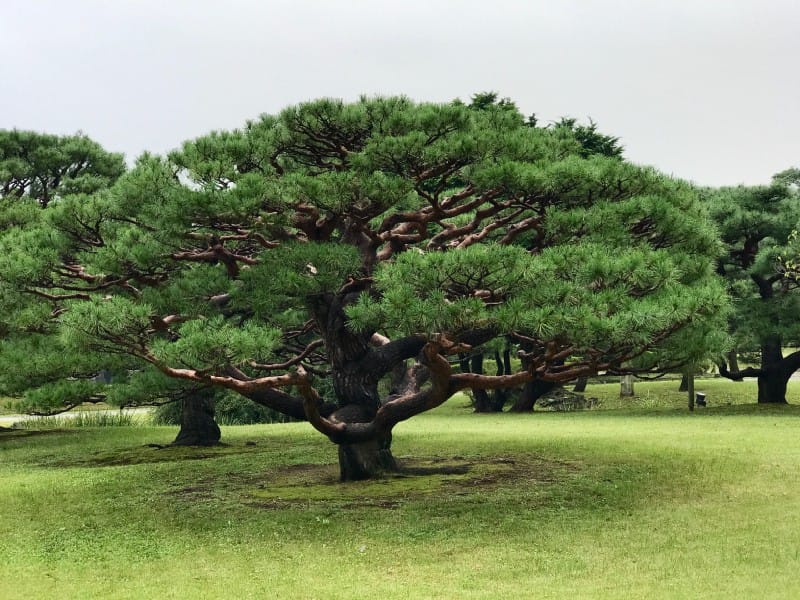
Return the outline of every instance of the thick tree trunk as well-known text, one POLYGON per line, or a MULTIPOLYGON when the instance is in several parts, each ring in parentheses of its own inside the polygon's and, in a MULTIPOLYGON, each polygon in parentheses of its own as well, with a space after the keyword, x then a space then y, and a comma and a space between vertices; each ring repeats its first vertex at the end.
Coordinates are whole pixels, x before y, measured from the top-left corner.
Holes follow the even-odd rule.
POLYGON ((181 424, 179 432, 172 445, 187 446, 212 446, 218 444, 221 436, 220 428, 215 421, 215 402, 213 393, 204 391, 183 399, 181 407, 181 424))
POLYGON ((771 370, 758 377, 758 404, 787 404, 786 396, 787 386, 791 373, 787 374, 781 373, 780 370, 771 370))
POLYGON ((758 377, 758 404, 787 404, 786 392, 789 379, 794 371, 789 365, 784 363, 780 337, 771 337, 762 344, 761 351, 761 373, 758 377))
POLYGON ((341 481, 355 481, 373 478, 383 473, 396 471, 398 467, 397 463, 391 452, 391 433, 383 439, 378 439, 356 444, 338 444, 338 453, 341 481))
MULTIPOLYGON (((390 432, 386 432, 381 437, 357 443, 338 443, 338 453, 341 481, 354 481, 368 479, 381 475, 382 473, 396 471, 398 467, 397 463, 391 452, 391 443, 392 437, 390 432)), ((350 423, 369 422, 374 416, 361 407, 354 405, 348 405, 336 411, 332 416, 332 420, 342 422, 350 423)))

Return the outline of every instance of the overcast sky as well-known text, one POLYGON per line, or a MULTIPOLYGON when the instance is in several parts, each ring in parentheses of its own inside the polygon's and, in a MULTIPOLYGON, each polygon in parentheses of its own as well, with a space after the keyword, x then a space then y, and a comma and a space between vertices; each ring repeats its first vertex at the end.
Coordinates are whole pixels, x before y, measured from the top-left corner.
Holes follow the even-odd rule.
POLYGON ((247 119, 305 100, 324 96, 355 99, 361 94, 404 94, 418 100, 447 101, 489 89, 512 98, 526 114, 535 113, 544 122, 566 116, 595 119, 602 131, 621 137, 629 159, 705 185, 766 184, 773 173, 800 164, 800 2, 794 0, 27 0, 0 0, 0 126, 65 134, 81 130, 107 147, 132 159, 145 150, 162 153, 211 130, 240 127, 247 119))

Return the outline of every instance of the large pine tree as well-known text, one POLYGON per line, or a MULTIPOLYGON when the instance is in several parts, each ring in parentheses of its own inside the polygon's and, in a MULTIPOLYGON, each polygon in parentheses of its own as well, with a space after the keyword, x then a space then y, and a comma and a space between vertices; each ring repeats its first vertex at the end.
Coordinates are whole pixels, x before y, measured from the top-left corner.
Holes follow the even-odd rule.
POLYGON ((69 234, 86 246, 74 255, 74 267, 50 280, 29 277, 58 267, 40 262, 24 271, 31 252, 4 245, 4 268, 13 271, 15 285, 49 295, 64 342, 74 348, 134 356, 168 376, 201 385, 225 387, 286 414, 306 419, 338 445, 342 479, 360 479, 396 466, 390 447, 393 425, 440 404, 460 390, 504 388, 534 382, 554 382, 634 366, 646 368, 673 352, 706 354, 699 332, 717 328, 726 293, 712 270, 719 243, 690 186, 614 157, 587 154, 573 127, 532 128, 512 105, 416 104, 404 98, 378 98, 348 104, 332 100, 309 102, 248 124, 242 131, 216 133, 188 143, 166 160, 146 156, 107 193, 95 195, 78 232, 65 233, 66 215, 77 206, 67 198, 52 215, 51 243, 39 238, 37 249, 56 245, 69 234), (523 369, 498 375, 459 372, 452 363, 498 338, 510 340, 523 359, 523 369))

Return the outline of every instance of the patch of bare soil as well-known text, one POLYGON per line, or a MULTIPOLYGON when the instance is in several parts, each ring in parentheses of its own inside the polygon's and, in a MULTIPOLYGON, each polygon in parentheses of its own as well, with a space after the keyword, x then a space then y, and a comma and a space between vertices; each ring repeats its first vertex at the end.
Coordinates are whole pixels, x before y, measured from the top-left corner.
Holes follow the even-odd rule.
POLYGON ((567 472, 581 469, 580 464, 547 460, 534 456, 468 458, 459 457, 426 459, 413 457, 402 459, 400 471, 373 480, 341 483, 334 465, 297 465, 266 475, 259 481, 252 480, 243 489, 243 501, 250 506, 267 509, 277 509, 310 504, 326 505, 338 508, 355 508, 366 507, 391 508, 435 494, 459 495, 468 496, 487 490, 516 484, 523 480, 532 484, 554 482, 567 472))

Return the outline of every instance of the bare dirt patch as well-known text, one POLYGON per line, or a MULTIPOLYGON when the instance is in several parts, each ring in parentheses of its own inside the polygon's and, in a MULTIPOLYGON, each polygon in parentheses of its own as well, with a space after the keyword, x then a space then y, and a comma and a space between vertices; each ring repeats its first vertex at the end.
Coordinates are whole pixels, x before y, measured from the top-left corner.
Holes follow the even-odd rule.
POLYGON ((309 504, 330 505, 340 508, 358 508, 368 506, 383 508, 393 508, 405 503, 420 500, 433 494, 445 494, 453 496, 474 494, 481 489, 487 490, 517 484, 522 481, 541 484, 557 481, 566 472, 582 469, 580 464, 548 460, 533 456, 522 457, 428 458, 407 457, 401 460, 401 470, 374 480, 342 483, 338 481, 338 473, 334 465, 298 465, 266 475, 261 481, 252 481, 249 492, 245 492, 243 501, 250 506, 269 509, 276 509, 309 504))

